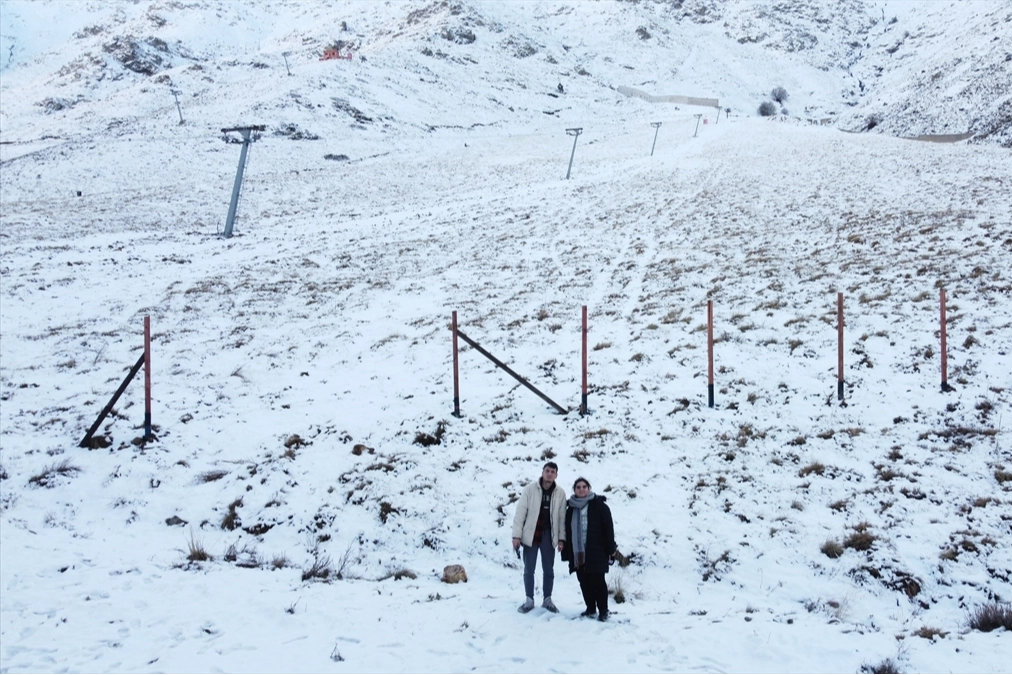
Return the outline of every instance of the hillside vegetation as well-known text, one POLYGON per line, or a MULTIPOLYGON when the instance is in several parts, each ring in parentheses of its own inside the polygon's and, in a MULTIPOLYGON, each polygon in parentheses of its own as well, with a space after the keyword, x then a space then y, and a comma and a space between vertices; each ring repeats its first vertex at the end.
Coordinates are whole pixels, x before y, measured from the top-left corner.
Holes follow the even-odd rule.
MULTIPOLYGON (((840 85, 903 25, 941 26, 933 2, 892 19, 871 4, 852 2, 831 13, 818 2, 771 14, 756 4, 640 2, 342 3, 341 8, 223 2, 99 4, 59 15, 56 3, 4 3, 0 167, 0 524, 0 670, 457 671, 1003 671, 1012 585, 1012 450, 1007 439, 1012 383, 1012 218, 1007 124, 958 144, 921 143, 894 137, 984 123, 924 94, 921 117, 888 114, 868 133, 848 133, 882 90, 842 97, 840 85), (611 569, 612 623, 579 622, 578 584, 556 561, 556 614, 519 615, 521 567, 508 544, 515 499, 551 458, 567 491, 580 475, 609 500, 626 565, 611 569), (131 383, 87 450, 77 444, 143 350, 142 319, 151 317, 154 439, 144 440, 144 376, 131 383), (472 348, 460 345, 461 417, 453 416, 452 311, 463 331, 569 411, 562 416, 472 348), (235 237, 219 238, 240 153, 231 125, 265 124, 250 151, 235 237), (661 94, 716 96, 731 113, 625 97, 618 85, 661 94), (589 415, 581 416, 581 307, 588 307, 589 415), (753 110, 778 85, 787 89, 790 114, 761 119, 753 110), (837 398, 838 294, 844 307, 844 399, 837 398), (709 304, 713 302, 714 408, 707 405, 709 304), (352 60, 317 60, 336 39, 351 45, 352 60), (465 565, 467 584, 440 581, 447 564, 465 565), (947 358, 942 389, 941 294, 945 291, 947 358)), ((960 16, 980 27, 1004 20, 996 3, 962 3, 960 16)), ((946 34, 914 30, 897 52, 932 47, 934 60, 946 34)), ((978 72, 997 72, 991 45, 1007 45, 980 29, 978 72)), ((1006 106, 1008 91, 978 87, 980 108, 1006 106)))

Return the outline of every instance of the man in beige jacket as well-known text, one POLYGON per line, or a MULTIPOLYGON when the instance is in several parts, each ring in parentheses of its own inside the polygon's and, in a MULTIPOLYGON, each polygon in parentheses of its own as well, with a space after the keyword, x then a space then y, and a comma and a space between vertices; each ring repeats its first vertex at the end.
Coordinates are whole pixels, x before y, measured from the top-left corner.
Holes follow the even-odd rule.
POLYGON ((520 613, 526 613, 534 609, 534 575, 539 551, 542 559, 544 601, 542 607, 553 613, 559 612, 551 598, 554 581, 554 563, 556 550, 561 551, 565 542, 564 521, 566 502, 566 491, 555 482, 558 475, 558 465, 554 462, 549 462, 544 465, 540 479, 527 485, 520 496, 512 528, 512 544, 515 551, 523 546, 525 601, 519 608, 520 613))

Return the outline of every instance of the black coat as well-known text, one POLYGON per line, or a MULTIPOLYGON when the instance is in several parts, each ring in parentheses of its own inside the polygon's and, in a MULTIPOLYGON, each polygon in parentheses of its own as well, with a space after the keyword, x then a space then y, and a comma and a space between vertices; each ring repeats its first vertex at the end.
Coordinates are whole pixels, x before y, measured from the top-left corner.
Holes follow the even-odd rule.
MULTIPOLYGON (((604 496, 597 495, 588 505, 587 536, 584 571, 595 574, 606 574, 609 568, 609 559, 617 550, 611 513, 604 496)), ((565 521, 565 544, 561 555, 562 559, 568 561, 570 574, 576 571, 572 542, 572 521, 579 511, 571 506, 567 506, 565 521)))

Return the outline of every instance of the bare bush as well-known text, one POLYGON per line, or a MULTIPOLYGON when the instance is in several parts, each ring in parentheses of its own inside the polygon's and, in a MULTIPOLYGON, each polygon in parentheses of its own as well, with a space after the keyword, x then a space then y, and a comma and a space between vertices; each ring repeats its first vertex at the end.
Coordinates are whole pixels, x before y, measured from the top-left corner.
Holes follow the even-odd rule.
POLYGON ((758 110, 758 115, 765 117, 769 117, 773 116, 777 114, 777 108, 776 104, 771 101, 765 101, 759 105, 758 110))
POLYGON ((413 443, 424 447, 428 447, 434 445, 440 445, 446 429, 446 421, 440 421, 437 425, 434 435, 423 432, 417 432, 413 443))
POLYGON ((969 612, 967 616, 967 624, 972 629, 987 632, 1003 628, 1007 631, 1012 631, 1012 605, 995 602, 990 602, 969 612))
POLYGON ((612 581, 610 590, 617 605, 626 602, 626 596, 621 577, 615 576, 612 581))
POLYGON ((347 547, 345 551, 339 559, 336 568, 335 577, 340 580, 346 578, 350 578, 349 574, 350 566, 353 561, 358 562, 356 554, 358 546, 358 541, 352 540, 347 547))
POLYGON ((892 659, 886 659, 875 665, 867 664, 862 665, 860 673, 883 674, 900 673, 898 667, 892 659))
POLYGON ((381 522, 386 523, 391 515, 400 513, 400 510, 394 507, 388 502, 385 501, 380 503, 380 516, 381 522))
POLYGON ((385 575, 379 577, 378 581, 382 581, 393 578, 396 581, 406 578, 412 580, 417 578, 417 574, 411 570, 406 568, 400 568, 402 569, 388 571, 385 575))
POLYGON ((331 564, 331 558, 327 556, 320 557, 318 554, 310 567, 303 571, 302 576, 302 581, 317 579, 325 581, 329 579, 332 573, 331 564))
POLYGON ((784 104, 789 98, 788 93, 785 88, 781 86, 778 86, 773 88, 770 95, 772 100, 780 104, 784 104))
POLYGON ((243 501, 241 497, 229 504, 227 512, 222 521, 221 528, 229 531, 234 530, 241 526, 241 520, 237 512, 237 508, 243 506, 243 501))

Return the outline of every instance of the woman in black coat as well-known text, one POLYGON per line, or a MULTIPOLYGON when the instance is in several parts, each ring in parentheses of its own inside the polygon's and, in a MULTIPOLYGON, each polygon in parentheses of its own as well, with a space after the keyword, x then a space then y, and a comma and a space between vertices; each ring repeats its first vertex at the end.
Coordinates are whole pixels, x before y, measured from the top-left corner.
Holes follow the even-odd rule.
POLYGON ((573 496, 568 500, 565 521, 565 543, 561 558, 569 562, 570 573, 576 572, 586 605, 583 616, 592 617, 596 614, 600 622, 608 619, 608 589, 605 576, 617 549, 615 541, 612 517, 605 497, 594 494, 588 481, 581 477, 576 480, 573 487, 573 496))

